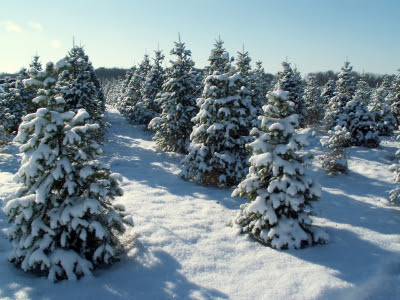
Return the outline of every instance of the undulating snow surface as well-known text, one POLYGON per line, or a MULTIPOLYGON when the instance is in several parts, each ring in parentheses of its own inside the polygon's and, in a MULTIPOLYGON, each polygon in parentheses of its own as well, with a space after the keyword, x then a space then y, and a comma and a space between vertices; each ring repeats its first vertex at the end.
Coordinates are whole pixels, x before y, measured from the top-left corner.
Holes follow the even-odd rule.
MULTIPOLYGON (((103 160, 111 165, 112 172, 120 173, 124 180, 121 186, 126 194, 117 200, 132 214, 135 225, 125 238, 128 249, 127 255, 116 264, 95 270, 93 277, 86 277, 76 281, 51 282, 44 277, 38 277, 30 273, 25 273, 6 260, 11 248, 5 234, 8 225, 4 213, 0 211, 0 299, 182 299, 400 299, 400 208, 391 206, 388 201, 390 190, 395 186, 388 168, 393 162, 395 152, 400 144, 387 137, 378 149, 370 149, 359 147, 350 148, 349 175, 329 176, 320 168, 321 164, 318 158, 323 155, 319 140, 320 134, 313 138, 310 130, 303 130, 309 137, 310 144, 309 149, 316 157, 309 175, 319 181, 323 188, 321 200, 314 204, 314 223, 324 229, 330 236, 329 244, 297 250, 279 251, 263 246, 245 235, 238 235, 230 225, 239 207, 245 200, 230 197, 232 190, 207 187, 182 180, 179 175, 181 155, 157 152, 152 137, 153 133, 128 124, 115 109, 108 107, 106 118, 111 125, 104 148, 103 160)), ((21 164, 17 145, 13 144, 0 151, 0 200, 7 197, 17 188, 11 179, 21 164)))

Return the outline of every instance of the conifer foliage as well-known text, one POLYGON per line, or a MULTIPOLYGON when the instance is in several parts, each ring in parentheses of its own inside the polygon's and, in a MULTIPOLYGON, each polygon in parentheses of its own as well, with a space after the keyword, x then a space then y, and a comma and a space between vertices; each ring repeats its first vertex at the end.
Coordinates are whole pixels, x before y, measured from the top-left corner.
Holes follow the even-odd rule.
POLYGON ((209 59, 210 65, 205 68, 205 69, 207 75, 211 75, 216 71, 220 73, 220 74, 229 73, 232 67, 230 63, 229 53, 225 50, 224 46, 224 41, 219 37, 216 41, 209 57, 209 59))
POLYGON ((143 60, 146 64, 144 67, 144 70, 142 82, 140 86, 140 97, 137 98, 129 117, 131 121, 140 124, 148 125, 151 120, 160 113, 160 108, 159 104, 156 100, 159 93, 162 92, 162 86, 164 82, 164 70, 162 66, 162 63, 164 59, 164 56, 161 51, 155 51, 155 57, 154 62, 152 66, 147 66, 147 61, 143 60))
POLYGON ((329 79, 327 83, 325 85, 321 94, 321 95, 323 99, 323 102, 326 106, 330 101, 330 99, 334 96, 336 88, 336 81, 332 79, 329 79))
POLYGON ((151 68, 149 56, 146 54, 143 59, 139 66, 132 69, 132 75, 131 77, 127 74, 130 79, 128 85, 125 90, 125 93, 122 95, 121 104, 119 105, 120 111, 131 123, 139 123, 138 117, 139 117, 138 111, 135 111, 135 106, 143 101, 143 93, 142 88, 143 84, 149 73, 151 68))
POLYGON ((330 99, 326 110, 325 117, 326 127, 329 131, 337 126, 347 127, 346 104, 351 100, 355 93, 356 87, 355 79, 354 79, 352 71, 352 67, 348 61, 346 61, 341 69, 341 71, 338 76, 339 79, 336 82, 336 89, 334 93, 334 97, 330 99))
POLYGON ((324 111, 323 99, 321 95, 321 91, 317 83, 314 75, 309 75, 306 82, 306 86, 304 95, 306 110, 307 108, 306 120, 306 124, 311 125, 316 124, 323 119, 325 110, 324 111))
POLYGON ((197 104, 200 108, 199 113, 193 118, 194 124, 193 131, 190 136, 191 145, 190 143, 189 153, 182 161, 183 169, 182 174, 185 179, 192 179, 206 185, 222 185, 231 186, 235 185, 244 177, 247 172, 247 159, 248 155, 245 149, 245 144, 250 141, 249 130, 253 121, 255 111, 251 104, 250 96, 245 96, 244 91, 241 89, 246 85, 240 74, 236 74, 232 76, 216 72, 206 78, 202 98, 199 98, 197 104))
POLYGON ((288 92, 289 101, 294 102, 294 113, 298 114, 299 118, 299 124, 301 127, 304 125, 306 116, 306 110, 304 100, 304 88, 302 83, 301 76, 297 69, 293 70, 290 64, 286 62, 282 62, 283 71, 278 73, 278 82, 276 87, 288 92))
POLYGON ((392 134, 396 126, 396 121, 392 113, 392 109, 390 101, 388 96, 390 92, 388 89, 388 83, 384 79, 383 83, 379 87, 375 89, 372 95, 372 98, 369 105, 369 111, 373 114, 377 129, 380 135, 384 136, 388 136, 392 134))
MULTIPOLYGON (((22 120, 22 117, 29 113, 31 113, 36 110, 37 106, 33 103, 32 104, 32 99, 35 98, 37 90, 33 89, 24 87, 24 76, 16 80, 13 84, 8 86, 5 93, 0 93, 0 124, 3 125, 4 131, 8 134, 15 134, 22 120)), ((32 69, 33 72, 36 69, 32 69)))
POLYGON ((151 120, 148 128, 156 132, 154 139, 159 149, 163 151, 171 151, 181 153, 187 153, 189 144, 189 138, 193 125, 192 119, 196 114, 198 110, 196 104, 196 100, 198 91, 197 84, 197 76, 193 68, 195 64, 191 58, 191 51, 186 49, 184 43, 180 42, 176 42, 175 47, 170 54, 176 56, 176 60, 171 62, 172 65, 168 73, 168 77, 162 87, 163 93, 158 100, 161 104, 161 115, 151 120))
POLYGON ((400 126, 400 70, 399 68, 398 73, 398 74, 394 79, 392 83, 391 100, 392 105, 391 103, 392 112, 396 122, 396 127, 400 126))
POLYGON ((262 65, 262 64, 261 60, 256 62, 256 67, 253 72, 254 88, 254 97, 258 98, 257 99, 256 102, 258 102, 261 106, 261 110, 262 112, 262 107, 265 103, 266 99, 266 96, 271 87, 271 79, 266 73, 262 65))
POLYGON ((100 130, 98 130, 96 140, 101 142, 106 129, 106 125, 103 119, 105 108, 105 98, 96 74, 92 65, 82 46, 74 46, 69 52, 65 59, 65 63, 69 66, 60 73, 57 83, 57 87, 61 92, 63 97, 66 102, 66 109, 76 112, 83 107, 86 110, 90 117, 88 122, 96 123, 100 125, 100 130))
POLYGON ((327 235, 317 228, 311 226, 311 221, 307 207, 311 201, 316 200, 321 196, 321 187, 305 174, 305 168, 309 163, 309 156, 296 153, 300 148, 306 145, 305 137, 298 135, 295 131, 298 126, 298 115, 294 114, 294 104, 289 99, 289 93, 278 89, 268 94, 268 104, 263 107, 265 115, 259 117, 261 128, 254 128, 251 133, 256 139, 247 146, 252 153, 249 160, 250 166, 248 175, 233 192, 232 196, 246 196, 248 203, 242 205, 236 217, 236 222, 242 232, 251 234, 255 238, 269 246, 278 249, 299 248, 316 243, 325 243, 328 239, 327 235))
POLYGON ((349 132, 349 139, 348 143, 352 146, 363 146, 373 148, 379 147, 379 141, 378 132, 376 129, 376 125, 373 114, 369 112, 366 101, 359 94, 355 94, 352 99, 352 100, 347 103, 346 108, 346 112, 348 119, 346 126, 349 132))
POLYGON ((343 67, 342 65, 341 71, 338 75, 338 79, 336 83, 336 94, 341 93, 345 94, 346 95, 350 98, 354 96, 356 89, 356 83, 352 69, 352 66, 351 66, 349 61, 345 61, 343 67))
POLYGON ((130 217, 125 215, 124 207, 112 203, 115 197, 122 195, 122 191, 119 187, 120 175, 112 174, 109 167, 96 159, 101 152, 99 145, 90 137, 99 129, 99 124, 88 124, 89 114, 83 109, 68 112, 66 102, 57 86, 57 79, 69 66, 64 59, 56 64, 48 63, 44 71, 37 74, 35 83, 42 82, 42 87, 34 100, 40 107, 37 112, 25 116, 19 130, 16 140, 23 144, 19 150, 25 154, 20 168, 14 179, 20 183, 21 187, 14 198, 8 201, 4 209, 11 226, 7 232, 13 247, 9 259, 25 271, 37 271, 47 275, 51 281, 65 279, 74 280, 81 276, 90 274, 92 269, 98 264, 114 262, 120 246, 118 238, 125 230, 125 225, 133 223, 130 217))

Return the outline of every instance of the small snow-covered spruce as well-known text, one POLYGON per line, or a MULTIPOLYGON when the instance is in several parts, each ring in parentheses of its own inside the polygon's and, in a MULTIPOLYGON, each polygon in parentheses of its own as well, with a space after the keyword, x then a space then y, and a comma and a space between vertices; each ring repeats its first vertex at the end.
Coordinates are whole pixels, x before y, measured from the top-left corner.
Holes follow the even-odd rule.
POLYGON ((392 83, 392 87, 390 95, 391 104, 392 112, 396 122, 396 127, 400 126, 400 70, 399 68, 398 73, 398 74, 394 79, 392 83))
MULTIPOLYGON (((331 133, 330 141, 328 143, 329 152, 327 152, 323 157, 322 167, 330 174, 334 174, 335 175, 341 173, 347 173, 348 167, 347 157, 344 150, 344 147, 339 146, 335 146, 335 140, 341 140, 346 142, 346 137, 344 136, 347 132, 344 127, 338 126, 335 129, 330 131, 331 133)), ((342 142, 338 142, 339 144, 342 142)))
MULTIPOLYGON (((261 99, 266 97, 261 97, 260 93, 260 86, 256 90, 257 81, 255 73, 252 70, 250 65, 251 59, 249 56, 248 52, 243 50, 242 52, 237 52, 236 65, 236 70, 241 76, 245 83, 245 91, 246 95, 245 96, 249 95, 251 99, 252 105, 256 111, 255 115, 257 116, 262 114, 262 108, 263 104, 261 99)), ((255 116, 254 120, 255 121, 253 125, 257 127, 257 119, 255 116)))
POLYGON ((351 98, 355 95, 356 89, 356 82, 352 69, 353 67, 351 66, 349 61, 345 61, 340 73, 338 75, 338 79, 336 82, 336 94, 341 93, 345 94, 346 95, 350 98, 351 98))
POLYGON ((319 123, 323 119, 325 111, 323 102, 323 98, 321 95, 321 91, 317 83, 315 75, 308 75, 306 82, 306 86, 304 95, 306 110, 307 108, 307 113, 305 119, 306 125, 311 125, 319 123))
POLYGON ((379 141, 378 132, 376 129, 376 125, 373 114, 368 110, 367 106, 367 102, 356 93, 353 97, 351 101, 346 104, 347 124, 346 126, 350 135, 349 136, 349 146, 362 146, 371 148, 375 148, 379 146, 379 141))
POLYGON ((336 88, 336 81, 333 79, 329 79, 327 83, 325 85, 321 94, 321 95, 323 99, 323 102, 326 106, 330 101, 330 99, 334 96, 336 88))
POLYGON ((304 124, 306 112, 304 100, 304 87, 302 83, 301 76, 297 69, 293 70, 290 64, 286 62, 282 62, 283 71, 278 73, 278 81, 275 88, 277 89, 278 87, 283 90, 288 92, 289 101, 294 102, 294 113, 298 114, 299 118, 299 125, 303 128, 304 124))
POLYGON ((99 145, 91 139, 89 133, 99 130, 99 125, 85 123, 91 117, 83 108, 75 112, 65 110, 66 103, 56 86, 57 77, 66 65, 64 60, 59 64, 47 63, 45 70, 38 77, 43 83, 43 88, 39 90, 38 95, 34 100, 40 107, 37 112, 25 116, 15 140, 23 144, 20 149, 24 154, 20 169, 14 177, 21 185, 14 198, 9 200, 3 209, 11 225, 7 232, 13 248, 8 259, 25 271, 34 271, 47 276, 52 281, 64 279, 74 280, 84 275, 89 275, 96 265, 113 262, 117 257, 120 246, 118 236, 125 231, 125 225, 133 225, 131 218, 126 215, 123 207, 113 203, 114 197, 122 195, 122 191, 119 187, 120 174, 111 174, 110 168, 96 159, 101 152, 99 145))
POLYGON ((182 176, 186 179, 191 179, 203 184, 210 185, 234 186, 246 175, 248 167, 248 153, 246 153, 245 144, 251 140, 249 133, 254 117, 254 109, 251 104, 250 96, 245 96, 245 83, 239 73, 232 76, 216 72, 206 78, 202 98, 197 99, 197 104, 200 108, 199 113, 193 118, 194 124, 193 131, 190 136, 189 154, 182 161, 182 176))
POLYGON ((159 93, 162 92, 162 86, 164 82, 164 70, 162 66, 162 61, 164 60, 164 56, 161 51, 155 51, 155 57, 154 62, 143 81, 141 85, 141 98, 139 98, 137 103, 133 106, 129 117, 132 122, 144 125, 148 125, 151 120, 160 113, 160 107, 156 99, 159 93))
POLYGON ((232 66, 230 62, 229 53, 225 50, 224 46, 223 48, 224 41, 219 37, 215 44, 214 43, 214 47, 211 51, 209 58, 210 65, 206 67, 205 66, 205 70, 206 76, 211 75, 216 71, 220 73, 220 74, 229 73, 232 68, 232 66))
POLYGON ((36 54, 33 58, 31 64, 29 66, 30 68, 34 68, 38 71, 42 71, 42 65, 40 61, 39 60, 40 57, 36 54))
POLYGON ((125 96, 126 98, 129 89, 129 85, 131 80, 133 76, 136 71, 136 66, 134 66, 128 70, 125 75, 123 82, 121 83, 121 87, 116 98, 114 102, 114 106, 122 113, 127 105, 125 101, 126 101, 125 96))
POLYGON ((390 92, 388 89, 387 76, 385 76, 381 86, 375 89, 372 95, 372 98, 368 107, 369 111, 373 114, 376 125, 379 135, 386 136, 390 136, 395 129, 396 125, 396 121, 392 113, 392 109, 390 101, 388 96, 390 92))
POLYGON ((297 134, 298 122, 298 115, 293 113, 295 104, 289 101, 289 93, 278 89, 268 94, 268 104, 263 107, 265 115, 259 117, 261 124, 261 129, 254 128, 251 133, 256 139, 247 146, 252 153, 249 160, 250 164, 249 172, 247 176, 232 193, 232 197, 241 196, 246 196, 248 203, 242 205, 236 217, 235 221, 242 233, 248 233, 261 242, 273 248, 280 249, 298 249, 308 245, 328 242, 328 235, 318 228, 313 226, 307 208, 311 201, 318 200, 321 195, 321 187, 305 174, 305 167, 310 163, 308 155, 300 155, 297 151, 306 144, 305 137, 297 134))
POLYGON ((94 71, 92 64, 89 59, 82 46, 74 46, 68 53, 68 54, 64 60, 65 66, 64 70, 60 74, 57 83, 57 87, 61 92, 61 97, 63 97, 66 102, 66 110, 70 110, 76 112, 83 107, 90 116, 88 122, 100 124, 100 130, 97 131, 97 136, 92 137, 99 142, 103 141, 103 138, 107 127, 103 118, 105 109, 105 98, 101 88, 100 83, 94 71))
POLYGON ((324 117, 326 129, 330 130, 334 128, 339 125, 340 126, 347 126, 347 116, 345 112, 347 103, 349 102, 351 98, 345 94, 341 93, 337 94, 331 98, 327 106, 324 117))
POLYGON ((361 100, 362 99, 366 105, 370 105, 369 104, 371 100, 371 95, 372 91, 369 85, 366 80, 365 74, 363 72, 359 80, 357 81, 356 92, 359 96, 361 100))
POLYGON ((257 102, 261 104, 261 110, 266 101, 266 96, 268 92, 271 88, 271 74, 268 75, 265 71, 260 60, 256 62, 256 67, 253 71, 253 75, 254 89, 255 97, 258 98, 257 102))
POLYGON ((0 124, 4 126, 4 130, 9 134, 15 134, 22 120, 22 117, 29 113, 33 112, 38 107, 31 100, 36 97, 36 90, 32 89, 26 88, 23 83, 27 79, 21 79, 25 77, 21 77, 14 82, 12 86, 11 85, 7 88, 5 93, 0 93, 0 124))
POLYGON ((114 107, 118 106, 117 105, 117 101, 118 97, 121 92, 124 83, 123 78, 119 77, 117 78, 107 79, 102 81, 102 89, 103 89, 106 100, 106 104, 108 104, 114 107))
POLYGON ((347 126, 348 118, 346 112, 346 105, 353 97, 355 95, 356 87, 355 79, 352 71, 352 67, 348 61, 346 61, 341 69, 341 71, 338 75, 338 80, 336 81, 336 85, 335 96, 331 98, 328 104, 324 117, 327 129, 330 130, 336 127, 337 125, 342 126, 347 126))
POLYGON ((348 167, 347 157, 344 149, 350 145, 351 134, 348 130, 346 126, 336 125, 335 127, 328 131, 329 137, 328 141, 324 142, 322 146, 327 146, 328 150, 325 154, 322 159, 322 168, 326 170, 330 174, 336 175, 342 173, 347 173, 348 167))
POLYGON ((154 130, 156 133, 153 139, 156 143, 158 148, 163 151, 171 151, 181 153, 187 153, 190 140, 190 133, 192 132, 193 124, 192 119, 198 111, 196 104, 196 99, 198 95, 197 81, 197 77, 193 68, 195 64, 191 58, 191 51, 186 49, 184 43, 180 42, 175 42, 175 48, 171 50, 171 55, 176 55, 176 60, 171 62, 172 66, 169 69, 168 75, 166 80, 162 87, 163 92, 158 100, 161 104, 162 111, 159 117, 152 119, 149 125, 149 129, 154 130))
POLYGON ((131 115, 136 104, 142 101, 143 97, 142 90, 142 86, 151 68, 150 62, 149 55, 146 54, 141 62, 137 68, 136 68, 130 81, 125 95, 122 101, 123 103, 121 113, 126 117, 129 122, 135 123, 135 115, 131 115))

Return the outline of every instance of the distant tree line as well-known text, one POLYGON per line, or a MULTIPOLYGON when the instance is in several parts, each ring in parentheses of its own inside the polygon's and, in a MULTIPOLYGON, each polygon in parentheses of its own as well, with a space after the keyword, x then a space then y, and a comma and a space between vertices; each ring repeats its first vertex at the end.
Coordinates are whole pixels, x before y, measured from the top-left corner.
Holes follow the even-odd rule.
MULTIPOLYGON (((102 67, 95 70, 97 75, 101 81, 108 80, 116 79, 119 77, 124 77, 128 69, 118 68, 108 68, 102 67)), ((326 71, 322 71, 309 73, 309 75, 314 75, 317 83, 320 87, 324 86, 330 79, 337 80, 339 73, 331 70, 326 71)), ((364 79, 370 87, 375 87, 380 86, 382 82, 385 75, 372 73, 364 73, 364 79)), ((352 74, 354 78, 358 81, 361 77, 362 73, 357 72, 353 71, 352 74)), ((266 73, 269 81, 274 81, 276 78, 276 74, 266 73)), ((395 75, 387 75, 391 82, 395 77, 395 75)), ((2 77, 0 74, 0 78, 2 77)))
POLYGON ((116 79, 119 77, 123 78, 128 70, 129 69, 121 68, 109 68, 101 67, 94 70, 97 76, 101 81, 108 80, 116 79))
MULTIPOLYGON (((314 75, 316 79, 318 85, 322 87, 323 86, 330 80, 328 79, 338 80, 338 72, 335 72, 331 70, 327 71, 324 71, 309 73, 309 75, 314 75)), ((372 73, 364 73, 364 78, 363 76, 364 81, 366 81, 370 87, 375 87, 380 86, 382 82, 385 75, 378 74, 372 73)), ((362 73, 357 73, 359 72, 352 71, 352 75, 355 79, 357 81, 362 78, 362 73)), ((395 77, 395 75, 387 75, 390 81, 392 81, 395 77)))
MULTIPOLYGON (((126 73, 129 69, 127 68, 111 68, 101 67, 94 70, 100 81, 110 80, 114 79, 118 79, 119 77, 124 78, 126 73)), ((321 87, 325 85, 330 79, 337 80, 338 78, 338 73, 331 70, 326 71, 322 71, 309 73, 309 75, 314 75, 316 79, 317 84, 321 87)), ((382 82, 385 75, 372 73, 364 73, 364 79, 370 87, 375 87, 380 86, 382 82)), ((0 73, 0 84, 4 83, 3 81, 5 77, 16 78, 18 73, 0 73)), ((266 73, 270 82, 276 79, 276 74, 266 73)), ((361 78, 362 74, 354 71, 352 73, 354 77, 357 81, 361 78)), ((391 82, 395 77, 392 73, 391 75, 387 75, 391 82)))

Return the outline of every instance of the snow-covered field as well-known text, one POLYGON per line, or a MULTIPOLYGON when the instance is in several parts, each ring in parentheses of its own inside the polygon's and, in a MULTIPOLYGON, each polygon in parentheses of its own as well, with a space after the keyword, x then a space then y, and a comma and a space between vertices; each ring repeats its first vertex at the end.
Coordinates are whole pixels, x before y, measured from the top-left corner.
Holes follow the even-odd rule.
MULTIPOLYGON (((322 200, 314 204, 314 224, 319 225, 330 235, 330 244, 297 250, 278 251, 261 245, 246 235, 238 235, 230 224, 239 207, 246 200, 230 197, 232 190, 201 186, 195 183, 182 180, 179 175, 181 155, 157 152, 152 137, 153 133, 128 124, 115 109, 108 107, 107 120, 111 124, 104 149, 104 160, 110 164, 113 172, 119 172, 124 178, 123 187, 125 194, 116 201, 124 204, 133 217, 135 225, 125 237, 128 253, 119 263, 96 270, 93 277, 87 277, 75 282, 67 281, 54 283, 29 273, 25 273, 6 260, 11 247, 5 236, 7 223, 4 213, 0 211, 0 299, 245 299, 400 299, 400 208, 391 206, 387 199, 394 184, 388 166, 394 162, 394 153, 400 144, 389 138, 384 139, 378 149, 355 147, 349 149, 349 175, 327 176, 318 159, 323 153, 319 141, 321 135, 311 138, 311 130, 305 131, 310 137, 310 150, 316 157, 309 174, 323 185, 322 200)), ((20 157, 17 145, 12 144, 0 152, 0 199, 4 200, 17 188, 11 179, 20 166, 20 157)))

